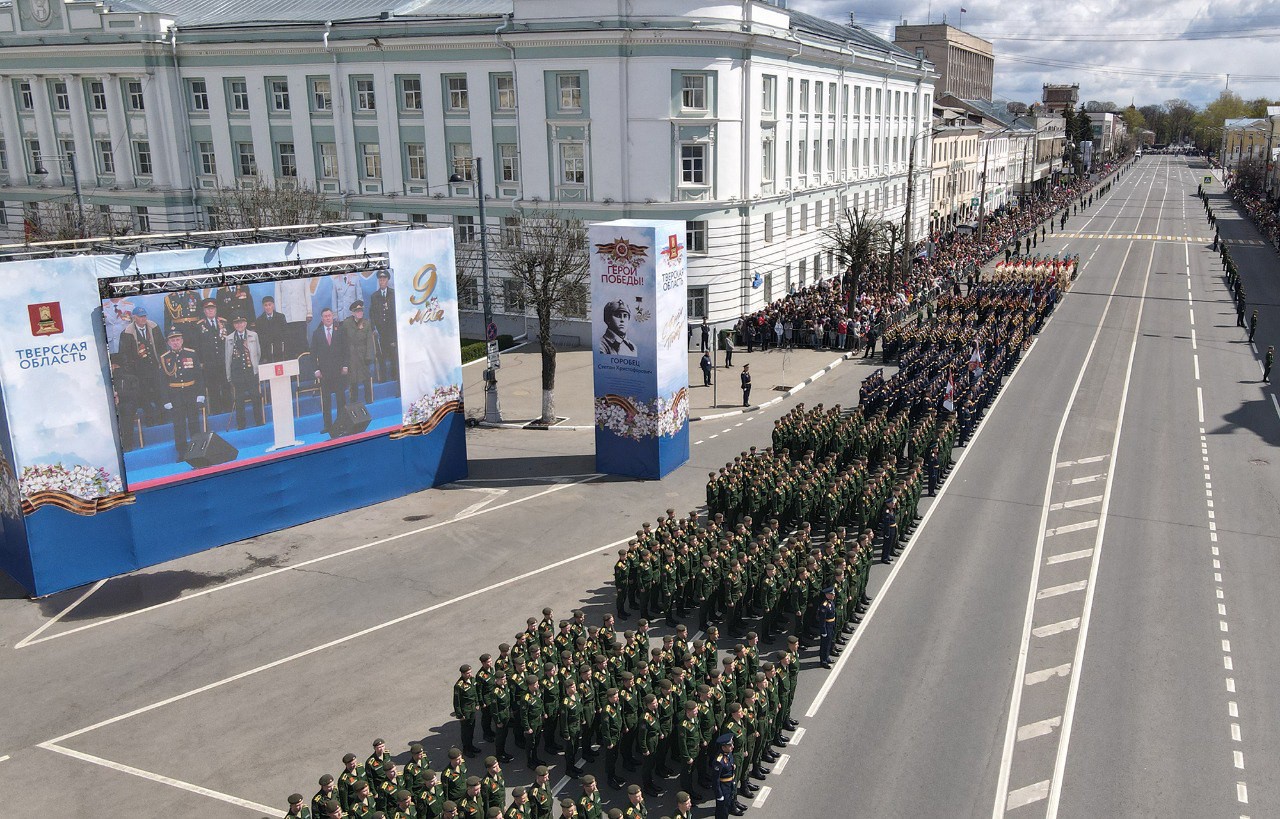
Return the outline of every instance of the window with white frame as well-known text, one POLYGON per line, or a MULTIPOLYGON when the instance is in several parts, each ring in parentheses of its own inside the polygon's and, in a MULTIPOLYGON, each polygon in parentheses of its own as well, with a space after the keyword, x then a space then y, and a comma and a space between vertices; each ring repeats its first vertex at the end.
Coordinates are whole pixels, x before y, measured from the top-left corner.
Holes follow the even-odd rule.
POLYGON ((820 80, 814 83, 814 113, 819 116, 823 115, 824 97, 824 85, 820 80))
POLYGON ((310 80, 311 94, 313 110, 319 112, 332 110, 332 90, 331 81, 327 78, 314 78, 310 80))
POLYGON ((577 142, 567 142, 560 145, 560 178, 561 184, 574 185, 585 185, 585 147, 583 143, 577 142))
POLYGON ((774 241, 774 232, 775 228, 774 223, 774 213, 766 213, 764 216, 764 240, 766 243, 770 243, 774 241))
POLYGON ((271 79, 269 83, 272 110, 276 112, 285 112, 289 111, 291 106, 288 82, 286 79, 271 79))
POLYGON ((506 112, 515 111, 517 106, 516 88, 513 74, 499 74, 494 76, 495 94, 495 110, 506 112))
POLYGON ((708 242, 708 223, 704 220, 696 220, 694 221, 686 221, 686 249, 688 253, 706 255, 708 242))
POLYGON ((681 185, 707 185, 707 146, 699 143, 681 143, 681 185))
POLYGON ((707 75, 699 73, 686 73, 681 75, 681 109, 688 111, 707 111, 707 75))
POLYGON ((581 74, 557 74, 558 108, 562 111, 580 111, 582 107, 582 81, 581 74))
POLYGON ((141 80, 130 80, 126 83, 128 104, 130 111, 140 112, 145 109, 145 104, 143 92, 143 86, 141 80))
POLYGON ((520 241, 520 221, 518 217, 508 216, 501 219, 500 234, 500 240, 504 246, 511 247, 519 245, 520 241))
POLYGON ((7 173, 8 169, 8 160, 6 147, 4 139, 0 139, 0 173, 7 173))
POLYGON ((835 142, 833 138, 829 138, 826 143, 826 165, 830 173, 836 170, 835 153, 835 142))
POLYGON ((505 313, 523 313, 525 309, 525 296, 522 282, 518 279, 506 278, 503 282, 503 300, 505 313))
POLYGON ((789 116, 794 112, 794 78, 787 78, 786 101, 786 112, 789 116))
POLYGON ((231 103, 231 111, 235 113, 247 113, 249 110, 249 98, 247 82, 242 79, 233 79, 228 82, 229 95, 231 103))
POLYGON ((295 146, 293 142, 282 142, 277 144, 278 175, 283 178, 295 178, 298 174, 295 146))
POLYGON ((499 160, 500 166, 499 177, 502 182, 513 183, 520 181, 520 172, 518 148, 516 144, 507 143, 498 145, 499 160))
POLYGON ((76 159, 76 152, 74 139, 60 139, 59 146, 62 157, 66 158, 69 162, 74 163, 76 159))
POLYGON ((208 176, 215 176, 217 172, 214 146, 213 142, 203 141, 196 144, 199 165, 201 174, 208 176))
POLYGON ((803 114, 808 113, 809 109, 809 80, 800 80, 799 103, 799 111, 803 114))
POLYGON ((357 78, 354 83, 356 92, 356 110, 360 112, 372 112, 376 111, 376 99, 374 81, 370 78, 357 78))
POLYGON ((800 140, 798 144, 798 174, 803 182, 803 178, 808 174, 808 144, 806 140, 800 140))
POLYGON ((91 110, 98 111, 107 111, 107 99, 105 91, 105 83, 99 80, 93 80, 89 82, 89 97, 91 110))
POLYGON ((471 143, 451 143, 450 148, 450 153, 452 173, 465 182, 471 182, 474 177, 474 165, 471 143))
POLYGON ((689 287, 687 291, 687 314, 690 319, 702 319, 707 317, 708 289, 705 285, 700 287, 689 287))
POLYGON ((837 114, 836 99, 837 87, 835 83, 830 83, 828 86, 828 114, 833 116, 837 114))
POLYGON ((476 242, 477 238, 476 221, 474 216, 468 215, 459 215, 454 217, 455 238, 458 243, 469 244, 476 242))
POLYGON ((762 140, 761 149, 761 176, 762 182, 767 184, 774 182, 775 168, 775 158, 774 141, 772 137, 767 137, 762 140))
POLYGON ((52 89, 54 104, 55 111, 69 111, 70 107, 68 88, 66 82, 61 80, 55 80, 52 84, 52 89))
POLYGON ((188 86, 188 97, 189 107, 192 112, 205 113, 209 112, 209 103, 206 80, 201 79, 194 79, 189 81, 188 86))
POLYGON ((451 76, 446 78, 447 97, 446 101, 449 111, 466 111, 469 107, 467 80, 466 76, 451 76))
POLYGON ((252 178, 257 176, 257 171, 256 158, 252 143, 236 143, 237 169, 240 177, 252 178))
POLYGON ((423 182, 426 178, 426 164, 425 143, 406 143, 407 177, 411 180, 423 182))
POLYGON ((815 138, 812 142, 813 152, 813 170, 816 175, 820 175, 822 171, 821 140, 815 138))
POLYGON ((143 140, 133 142, 135 166, 135 174, 142 176, 150 176, 153 172, 151 151, 150 150, 149 141, 143 140))
POLYGON ((319 162, 319 174, 322 179, 337 179, 339 175, 339 163, 336 143, 330 142, 318 142, 317 147, 317 155, 319 162))
POLYGON ((772 75, 766 75, 762 77, 762 88, 761 107, 762 115, 768 118, 773 118, 776 114, 777 77, 772 75))
POLYGON ((100 140, 96 142, 97 150, 97 155, 99 172, 104 175, 110 175, 115 173, 115 161, 112 142, 108 140, 100 140))
POLYGON ((401 103, 402 110, 413 111, 422 110, 423 102, 421 86, 421 79, 417 77, 403 77, 400 81, 401 103))
POLYGON ((133 211, 135 225, 137 232, 143 234, 150 233, 152 229, 149 208, 145 206, 134 206, 133 211))
POLYGON ((360 148, 361 166, 362 176, 367 179, 381 179, 381 160, 379 143, 361 143, 360 148))
POLYGON ((793 162, 792 143, 788 139, 785 144, 784 158, 785 164, 785 176, 788 184, 790 184, 793 170, 793 162))
POLYGON ((25 81, 21 81, 17 84, 18 92, 18 103, 20 110, 27 111, 33 110, 34 106, 34 96, 30 82, 25 81))

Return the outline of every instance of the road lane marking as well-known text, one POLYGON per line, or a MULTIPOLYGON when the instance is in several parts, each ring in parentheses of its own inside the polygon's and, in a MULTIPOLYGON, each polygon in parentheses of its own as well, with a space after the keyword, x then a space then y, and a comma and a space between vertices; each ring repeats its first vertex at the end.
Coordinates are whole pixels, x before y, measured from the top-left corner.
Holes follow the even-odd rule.
POLYGON ((1075 478, 1070 481, 1070 485, 1078 485, 1086 483, 1090 483, 1105 479, 1107 477, 1107 473, 1100 473, 1094 475, 1084 476, 1075 478))
POLYGON ((771 787, 767 785, 761 787, 759 792, 753 802, 753 807, 759 808, 763 806, 771 792, 771 787))
POLYGON ((798 746, 805 735, 806 729, 803 725, 796 728, 794 732, 792 733, 789 745, 794 746, 798 746))
POLYGON ((1238 742, 1242 742, 1241 730, 1238 723, 1230 723, 1230 730, 1232 741, 1238 742))
POLYGON ((1107 455, 1098 455, 1075 460, 1060 461, 1054 465, 1058 468, 1063 468, 1075 465, 1082 465, 1096 463, 1106 459, 1107 455))
POLYGON ((280 809, 267 806, 190 783, 106 759, 63 747, 51 742, 38 744, 38 747, 82 761, 87 762, 120 772, 129 774, 155 782, 167 785, 234 805, 253 811, 269 815, 277 815, 280 809))
POLYGON ((1248 804, 1247 785, 1242 781, 1236 782, 1237 794, 1237 800, 1243 804, 1248 804))
POLYGON ((1018 741, 1023 741, 1048 734, 1061 725, 1061 717, 1057 716, 1022 726, 1018 729, 1017 738, 1018 741))
POLYGON ((1050 783, 1048 779, 1010 792, 1009 791, 1006 804, 1006 812, 1045 799, 1048 794, 1050 783))
POLYGON ((571 781, 569 776, 565 775, 556 784, 552 791, 552 796, 558 795, 563 788, 571 781))
POLYGON ((1046 564, 1053 565, 1089 557, 1093 554, 1093 549, 1089 548, 1072 552, 1050 556, 1046 560, 1046 564))
MULTIPOLYGON (((336 552, 314 558, 187 594, 167 601, 116 615, 36 639, 27 638, 26 646, 34 645, 67 636, 208 595, 336 558, 365 550, 490 513, 557 492, 569 487, 589 482, 604 476, 598 473, 594 473, 582 479, 559 483, 531 495, 496 505, 490 505, 466 518, 451 518, 401 533, 381 538, 336 552)), ((15 649, 23 647, 15 643, 15 649)))
POLYGON ((1203 392, 1201 387, 1197 386, 1196 390, 1197 400, 1198 422, 1203 423, 1204 421, 1204 415, 1203 392))
POLYGON ((1233 718, 1238 718, 1239 715, 1238 710, 1238 704, 1234 701, 1230 701, 1228 704, 1228 708, 1229 716, 1233 718))
POLYGON ((102 579, 93 584, 87 591, 72 603, 26 637, 16 643, 14 649, 19 649, 33 642, 46 630, 58 622, 106 583, 108 579, 102 579))
POLYGON ((1043 589, 1036 593, 1036 600, 1046 599, 1066 594, 1084 590, 1088 583, 1087 579, 1043 589))
POLYGON ((1045 532, 1045 536, 1048 537, 1096 528, 1098 525, 1098 520, 1085 521, 1052 528, 1045 532))
POLYGON ((1198 354, 1193 354, 1194 372, 1194 379, 1198 382, 1200 379, 1200 371, 1198 358, 1198 354))
POLYGON ((1037 637, 1044 637, 1054 635, 1066 631, 1078 628, 1081 619, 1077 617, 1032 629, 1032 634, 1037 637))
POLYGON ((11 757, 10 755, 3 755, 5 756, 0 756, 0 763, 7 761, 12 758, 11 757))
POLYGON ((1051 504, 1050 511, 1055 511, 1065 509, 1075 508, 1099 502, 1102 500, 1102 495, 1085 498, 1077 499, 1051 504))
POLYGON ((784 770, 789 761, 790 757, 789 754, 779 754, 779 758, 772 768, 772 773, 777 774, 781 774, 784 770))
POLYGON ((1027 686, 1035 685, 1053 678, 1069 675, 1071 668, 1071 663, 1065 663, 1057 666, 1030 673, 1025 675, 1024 684, 1027 686))
POLYGON ((1243 752, 1236 749, 1233 753, 1233 764, 1238 769, 1243 770, 1245 766, 1244 761, 1243 752))

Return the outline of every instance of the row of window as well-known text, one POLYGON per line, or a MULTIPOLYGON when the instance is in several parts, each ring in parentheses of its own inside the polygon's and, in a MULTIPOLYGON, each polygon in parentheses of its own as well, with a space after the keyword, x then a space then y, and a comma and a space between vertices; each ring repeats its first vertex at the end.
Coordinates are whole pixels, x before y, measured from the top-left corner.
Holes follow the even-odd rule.
MULTIPOLYGON (((102 80, 86 80, 85 85, 85 96, 90 110, 94 111, 105 112, 108 107, 106 82, 102 80)), ((145 110, 145 103, 142 80, 133 79, 123 80, 123 95, 128 111, 141 112, 145 110)), ((71 110, 71 93, 67 82, 63 80, 49 80, 47 86, 54 111, 67 112, 71 110)), ((27 80, 17 80, 15 84, 15 97, 19 110, 25 112, 33 111, 35 107, 35 91, 31 82, 27 80)))
MULTIPOLYGON (((890 116, 899 121, 916 116, 914 112, 930 109, 930 97, 926 94, 923 109, 918 107, 919 93, 897 90, 889 92, 885 89, 818 81, 811 82, 806 79, 798 80, 799 93, 796 95, 796 80, 788 77, 785 98, 785 113, 793 116, 798 102, 799 114, 806 115, 811 112, 818 116, 825 114, 834 117, 840 109, 847 116, 879 119, 882 115, 890 116), (837 96, 840 92, 842 107, 837 110, 837 96)), ((778 112, 777 99, 778 78, 773 75, 762 75, 761 110, 766 118, 776 118, 778 112)))

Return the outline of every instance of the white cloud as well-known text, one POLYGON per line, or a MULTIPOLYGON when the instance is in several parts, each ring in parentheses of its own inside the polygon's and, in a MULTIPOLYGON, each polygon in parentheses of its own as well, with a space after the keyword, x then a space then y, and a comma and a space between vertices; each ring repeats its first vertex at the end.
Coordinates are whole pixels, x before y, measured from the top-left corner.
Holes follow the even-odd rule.
MULTIPOLYGON (((1271 56, 1280 40, 1280 10, 1271 0, 1176 0, 1154 3, 1144 0, 1086 0, 1076 3, 1031 0, 1019 4, 967 3, 962 25, 966 31, 993 42, 996 54, 995 97, 1028 102, 1039 100, 1043 83, 1079 83, 1081 100, 1107 100, 1123 106, 1132 101, 1139 106, 1181 97, 1200 107, 1215 98, 1227 84, 1244 98, 1280 97, 1280 70, 1271 56), (1075 64, 1064 67, 1030 63, 1026 60, 1075 64), (1207 39, 1177 40, 1188 35, 1207 39)), ((855 7, 856 22, 880 36, 891 39, 894 25, 906 20, 912 24, 942 21, 944 13, 952 26, 960 23, 960 1, 945 4, 918 0, 903 3, 871 0, 855 7)), ((842 23, 848 23, 850 4, 833 0, 791 0, 791 8, 842 23)))

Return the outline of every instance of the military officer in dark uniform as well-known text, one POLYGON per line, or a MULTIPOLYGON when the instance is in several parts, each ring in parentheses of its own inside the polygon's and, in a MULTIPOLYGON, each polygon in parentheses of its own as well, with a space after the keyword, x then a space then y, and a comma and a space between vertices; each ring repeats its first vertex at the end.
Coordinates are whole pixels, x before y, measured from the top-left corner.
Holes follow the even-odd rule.
POLYGON ((389 286, 390 273, 381 269, 377 274, 378 289, 368 298, 368 315, 373 327, 377 343, 377 368, 379 381, 394 380, 398 375, 397 331, 395 321, 395 290, 389 286))
POLYGON ((165 409, 168 413, 173 427, 174 440, 178 460, 182 460, 189 448, 191 437, 200 430, 199 407, 206 401, 205 384, 199 357, 195 350, 185 347, 183 332, 171 329, 167 337, 168 349, 161 357, 160 366, 165 409))
POLYGON ((246 401, 251 407, 253 426, 264 424, 263 402, 258 376, 261 352, 259 336, 247 328, 248 321, 246 316, 237 313, 233 320, 233 331, 224 343, 225 373, 233 391, 237 430, 246 429, 245 408, 246 401))
POLYGON ((745 807, 737 801, 735 784, 737 779, 736 767, 733 753, 734 739, 732 734, 724 733, 716 741, 721 751, 713 757, 709 766, 712 779, 715 784, 715 819, 727 819, 730 815, 737 816, 745 815, 745 807))
POLYGON ((178 329, 184 333, 184 338, 194 339, 196 330, 201 318, 201 310, 199 294, 195 291, 189 290, 166 294, 164 302, 164 307, 166 330, 178 329))
POLYGON ((818 617, 820 632, 820 660, 822 667, 828 669, 832 668, 831 659, 833 645, 837 624, 834 587, 828 587, 823 590, 823 599, 818 608, 818 617))
POLYGON ((218 316, 218 302, 210 298, 202 301, 203 315, 199 324, 200 335, 195 342, 200 361, 208 364, 207 370, 204 374, 208 391, 211 412, 225 412, 230 406, 230 385, 223 368, 216 366, 225 359, 225 339, 229 329, 226 319, 218 316))
POLYGON ((287 319, 283 314, 276 311, 274 297, 269 295, 262 298, 262 312, 258 315, 254 325, 260 341, 262 362, 277 362, 287 357, 285 345, 287 319))

